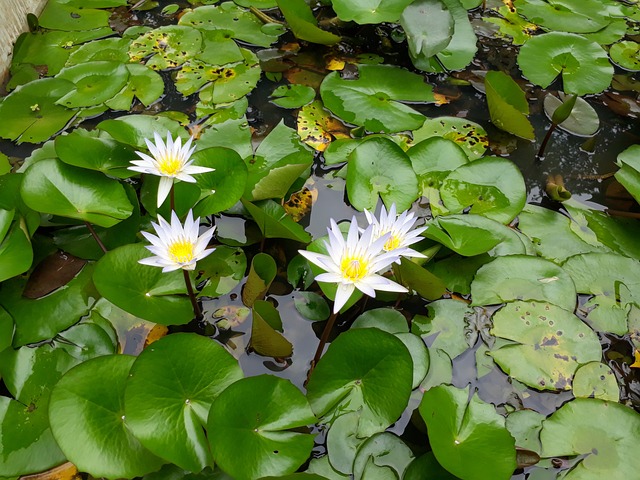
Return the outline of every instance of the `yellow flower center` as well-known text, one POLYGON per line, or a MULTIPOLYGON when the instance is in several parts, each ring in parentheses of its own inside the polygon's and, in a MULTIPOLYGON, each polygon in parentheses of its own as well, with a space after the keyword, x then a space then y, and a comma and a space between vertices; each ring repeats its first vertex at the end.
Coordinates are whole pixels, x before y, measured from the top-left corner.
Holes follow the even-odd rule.
POLYGON ((392 251, 399 247, 400 243, 400 238, 394 235, 391 235, 384 245, 384 250, 388 252, 392 251))
POLYGON ((340 267, 342 273, 345 278, 351 281, 359 280, 367 275, 368 271, 368 263, 364 259, 357 257, 346 257, 342 259, 340 267))
POLYGON ((159 171, 164 175, 169 176, 175 176, 179 172, 182 167, 182 163, 179 157, 172 156, 168 156, 161 159, 158 166, 159 171))
POLYGON ((180 263, 187 263, 192 261, 194 257, 194 246, 191 242, 184 240, 179 240, 168 246, 168 252, 171 257, 175 262, 180 263))

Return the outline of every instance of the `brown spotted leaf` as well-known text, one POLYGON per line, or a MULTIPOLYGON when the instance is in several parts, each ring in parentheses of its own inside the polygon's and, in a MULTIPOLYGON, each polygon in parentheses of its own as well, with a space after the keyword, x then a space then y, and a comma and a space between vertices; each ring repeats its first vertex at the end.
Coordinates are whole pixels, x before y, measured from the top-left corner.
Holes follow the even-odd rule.
POLYGON ((302 141, 308 145, 319 151, 324 151, 333 140, 337 138, 349 138, 349 129, 341 122, 335 118, 323 107, 322 103, 318 100, 303 107, 298 113, 297 126, 298 133, 302 141))

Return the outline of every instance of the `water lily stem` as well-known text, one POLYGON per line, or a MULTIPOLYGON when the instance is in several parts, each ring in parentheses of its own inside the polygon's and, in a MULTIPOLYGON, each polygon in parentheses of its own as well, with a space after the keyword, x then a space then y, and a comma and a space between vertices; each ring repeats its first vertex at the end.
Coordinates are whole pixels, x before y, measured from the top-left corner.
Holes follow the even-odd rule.
POLYGON ((327 322, 323 331, 316 351, 313 359, 311 363, 310 368, 307 375, 307 380, 309 379, 316 365, 320 359, 322 355, 323 351, 336 320, 337 316, 337 312, 333 312, 330 316, 327 322))
POLYGON ((182 269, 183 273, 185 282, 190 300, 191 301, 195 317, 198 321, 202 319, 203 315, 196 298, 194 292, 189 275, 188 270, 182 269))
POLYGON ((253 6, 250 6, 249 9, 251 12, 265 24, 273 23, 283 25, 285 25, 285 23, 274 19, 260 10, 253 6))
POLYGON ((546 148, 547 144, 550 139, 553 132, 556 128, 558 124, 552 123, 544 138, 539 150, 536 155, 536 160, 541 161, 544 157, 544 152, 546 148))
POLYGON ((170 191, 170 207, 171 211, 175 211, 175 194, 174 190, 175 188, 175 184, 176 183, 172 184, 170 191))
POLYGON ((86 221, 84 222, 90 233, 93 237, 101 249, 104 253, 107 253, 107 249, 102 241, 91 224, 86 221))

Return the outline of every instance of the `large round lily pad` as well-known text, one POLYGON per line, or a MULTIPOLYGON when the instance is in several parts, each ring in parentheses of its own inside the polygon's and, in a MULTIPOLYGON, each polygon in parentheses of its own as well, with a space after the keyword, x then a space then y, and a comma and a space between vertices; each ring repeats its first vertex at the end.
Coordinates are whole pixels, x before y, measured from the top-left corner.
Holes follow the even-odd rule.
POLYGON ((425 117, 410 107, 400 102, 433 102, 434 98, 431 86, 425 83, 422 77, 397 67, 388 65, 361 65, 358 71, 360 76, 356 79, 342 79, 337 71, 326 76, 320 88, 321 97, 325 106, 344 121, 365 127, 368 131, 389 133, 417 129, 424 123, 425 117))
POLYGON ((526 204, 526 189, 523 176, 517 166, 509 160, 497 157, 486 157, 461 166, 452 172, 444 179, 440 188, 440 195, 445 206, 453 213, 460 213, 468 208, 470 213, 480 214, 497 221, 506 224, 513 220, 526 204))
POLYGON ((359 24, 376 24, 384 22, 397 22, 404 9, 413 2, 410 0, 333 0, 332 4, 336 13, 341 20, 348 21, 352 20, 359 24))
POLYGON ((385 204, 389 206, 395 202, 398 211, 406 211, 418 197, 418 181, 415 173, 407 156, 396 143, 385 137, 370 137, 359 144, 350 154, 347 175, 347 191, 350 201, 354 207, 360 210, 366 209, 373 210, 378 202, 378 196, 382 197, 385 204))
POLYGON ((157 341, 143 351, 133 365, 125 389, 125 415, 132 432, 144 446, 157 455, 187 470, 199 471, 213 462, 204 430, 209 410, 214 399, 228 386, 242 377, 242 372, 236 360, 219 344, 206 337, 190 334, 171 334, 157 341))
POLYGON ((524 75, 532 82, 545 88, 551 84, 560 73, 562 76, 564 92, 579 95, 598 93, 609 87, 614 71, 607 54, 600 45, 581 36, 576 34, 557 32, 551 32, 531 38, 521 49, 518 58, 518 64, 524 75))
POLYGON ((516 300, 533 300, 551 303, 559 306, 569 311, 573 311, 576 304, 576 290, 572 280, 568 273, 560 267, 553 263, 536 257, 523 255, 512 255, 498 258, 479 268, 471 285, 472 305, 485 305, 496 304, 516 300))
POLYGON ((57 77, 70 81, 74 84, 75 88, 60 98, 56 103, 71 108, 97 106, 110 99, 120 91, 126 84, 129 77, 129 72, 124 63, 109 61, 94 61, 68 67, 62 70, 57 77))
POLYGON ((56 385, 51 394, 49 409, 51 427, 55 438, 67 458, 75 464, 81 471, 88 472, 97 477, 118 478, 139 476, 157 470, 164 462, 142 446, 129 430, 124 412, 124 392, 125 382, 135 358, 127 355, 112 355, 99 357, 81 364, 69 371, 56 385))
POLYGON ((362 409, 362 414, 359 425, 358 435, 367 436, 382 431, 399 418, 409 399, 413 375, 413 366, 409 352, 402 342, 393 335, 375 328, 363 328, 344 332, 332 343, 314 370, 307 386, 307 396, 314 412, 319 416, 329 415, 339 411, 347 412, 362 409))
POLYGON ((620 480, 635 477, 640 470, 640 458, 637 454, 637 440, 640 436, 640 415, 632 409, 617 403, 594 399, 584 399, 580 398, 567 403, 544 421, 540 437, 542 444, 542 457, 582 456, 577 463, 563 478, 567 480, 600 480, 604 478, 620 480))
POLYGON ((186 288, 183 276, 181 271, 163 273, 160 268, 139 264, 138 260, 152 255, 142 244, 129 244, 110 251, 97 263, 93 279, 100 294, 119 307, 128 312, 143 319, 167 325, 174 324, 183 324, 189 322, 193 317, 192 305, 185 294, 186 288))
POLYGON ((597 334, 571 312, 547 303, 515 302, 506 305, 493 316, 493 328, 490 332, 497 337, 509 340, 508 344, 499 344, 490 352, 495 361, 509 375, 534 388, 549 390, 569 390, 574 373, 581 364, 600 360, 602 353, 597 334))
POLYGON ((21 188, 21 194, 24 201, 29 207, 38 211, 86 221, 107 228, 112 226, 129 217, 133 211, 133 207, 127 197, 124 187, 118 182, 100 173, 68 165, 56 159, 47 159, 38 162, 29 167, 25 173, 21 188))
POLYGON ((316 419, 304 395, 292 384, 287 380, 267 375, 261 375, 240 380, 227 388, 214 401, 210 411, 207 424, 208 436, 214 458, 220 467, 235 478, 258 478, 269 475, 273 476, 291 474, 309 457, 314 444, 313 434, 290 431, 315 423, 316 419))
POLYGON ((413 139, 416 144, 428 138, 437 137, 442 137, 452 141, 462 148, 469 160, 474 160, 483 156, 488 146, 489 142, 488 136, 486 130, 480 125, 472 121, 463 118, 443 116, 434 118, 427 119, 421 127, 413 132, 413 139))
POLYGON ((459 389, 449 385, 440 385, 427 390, 418 409, 427 426, 430 444, 434 454, 439 463, 450 472, 458 477, 468 480, 508 480, 512 475, 516 467, 516 458, 515 441, 506 428, 504 418, 497 413, 492 405, 483 402, 478 398, 477 394, 470 398, 468 389, 459 389))
POLYGON ((534 23, 552 31, 583 33, 596 32, 605 28, 611 21, 606 5, 598 0, 555 0, 548 2, 541 0, 516 0, 514 4, 518 12, 534 23))

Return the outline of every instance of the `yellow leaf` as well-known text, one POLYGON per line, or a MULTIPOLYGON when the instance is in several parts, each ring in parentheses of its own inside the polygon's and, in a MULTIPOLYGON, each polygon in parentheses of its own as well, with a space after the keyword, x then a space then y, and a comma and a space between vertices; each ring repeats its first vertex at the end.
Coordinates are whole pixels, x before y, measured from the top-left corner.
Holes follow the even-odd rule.
POLYGON ((316 100, 310 104, 305 106, 299 111, 297 121, 297 131, 302 141, 313 148, 319 151, 324 151, 335 138, 350 138, 347 127, 342 123, 327 112, 320 101, 316 100))
POLYGON ((317 197, 317 190, 311 190, 305 187, 300 191, 292 194, 288 201, 284 203, 283 207, 288 214, 292 217, 295 222, 298 222, 311 211, 311 208, 317 197))
POLYGON ((47 471, 20 477, 21 480, 81 480, 82 477, 74 464, 68 462, 47 471))
POLYGON ((336 58, 331 58, 327 63, 326 68, 329 70, 334 71, 338 71, 343 70, 346 64, 344 60, 336 58))
POLYGON ((630 366, 632 368, 640 368, 640 352, 639 350, 635 350, 634 354, 635 360, 630 366))

